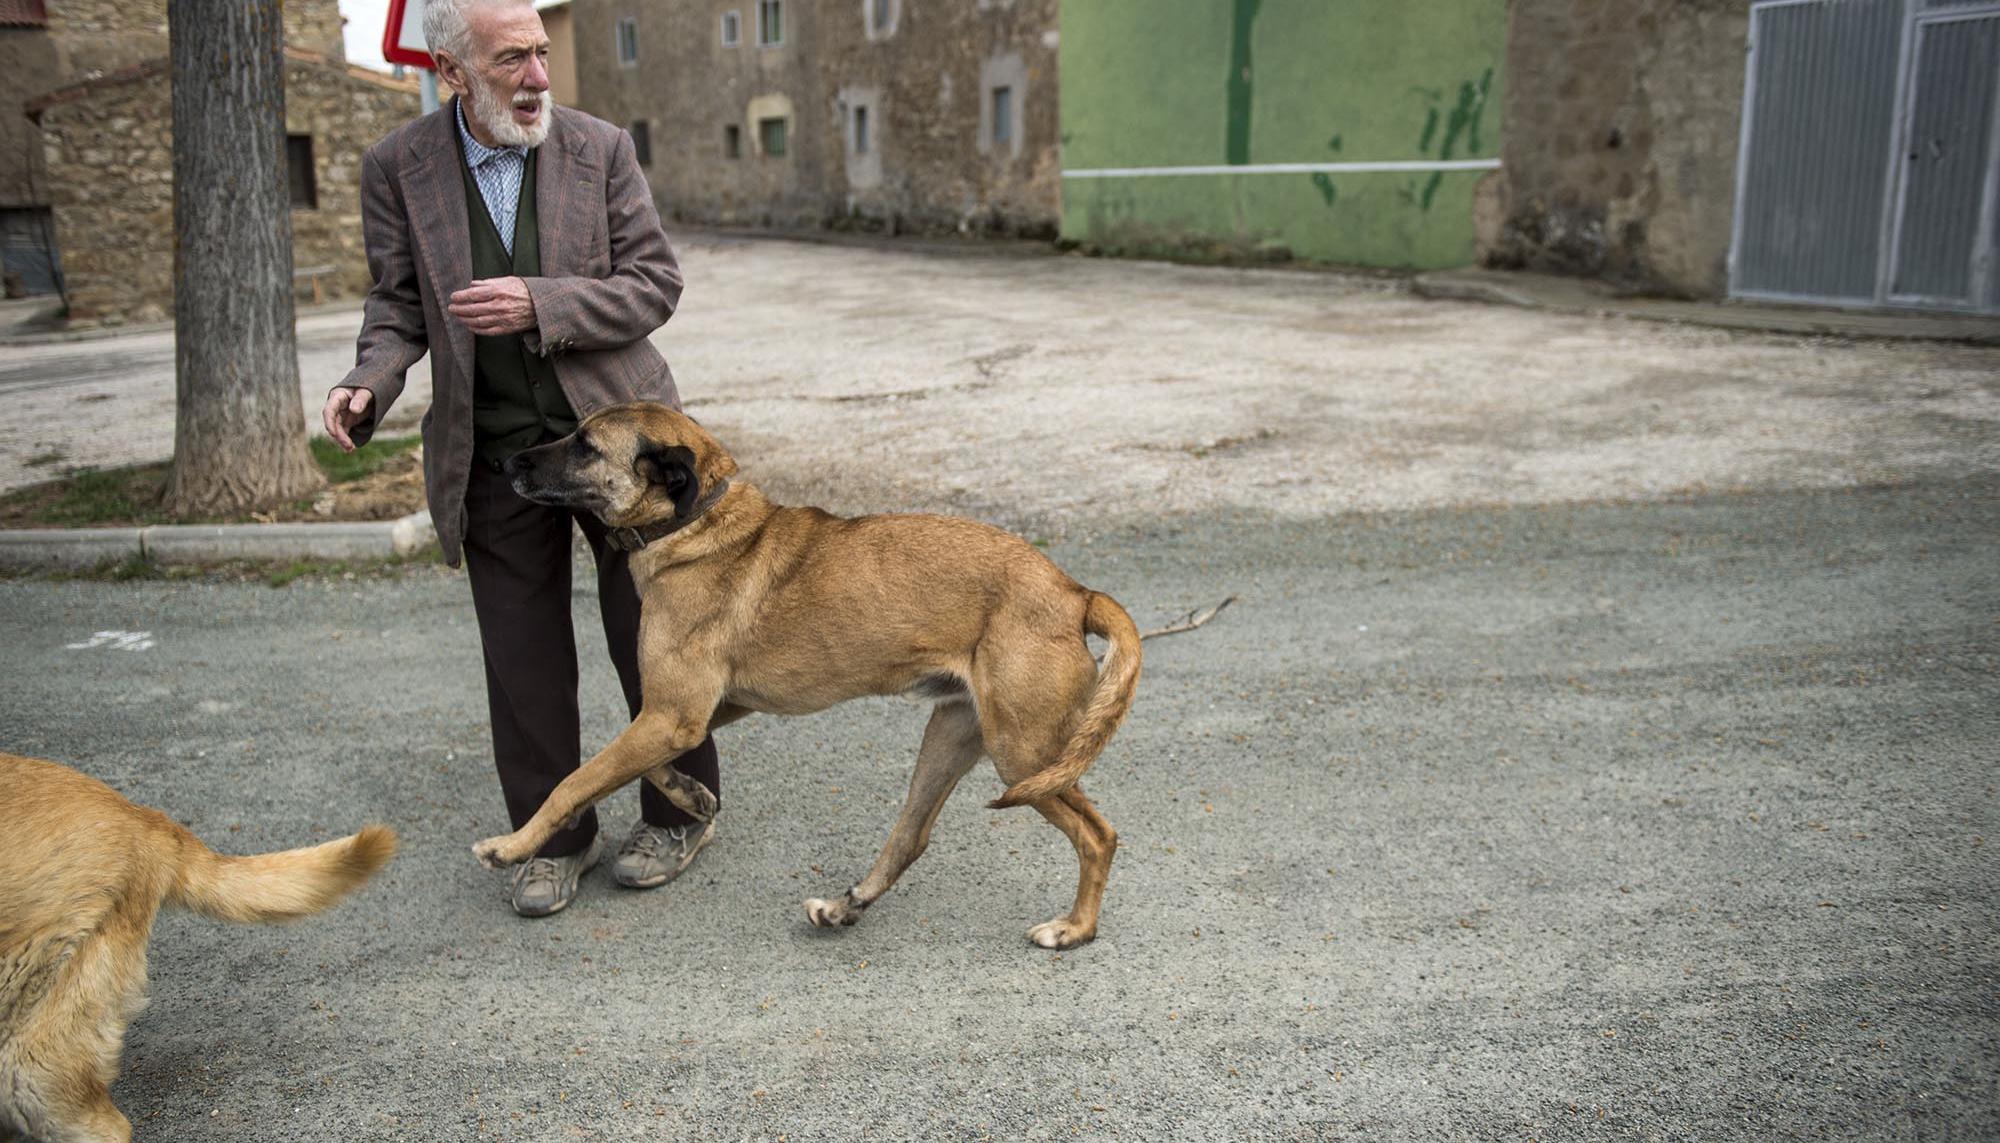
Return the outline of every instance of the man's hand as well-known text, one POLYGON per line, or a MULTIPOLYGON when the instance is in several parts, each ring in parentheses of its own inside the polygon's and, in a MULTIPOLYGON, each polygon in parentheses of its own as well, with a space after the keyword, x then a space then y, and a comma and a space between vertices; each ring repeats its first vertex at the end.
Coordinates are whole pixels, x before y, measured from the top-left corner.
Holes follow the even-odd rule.
POLYGON ((537 320, 533 299, 521 277, 475 280, 467 287, 452 294, 449 299, 448 312, 463 323, 477 336, 498 336, 523 332, 536 328, 537 320))
POLYGON ((322 411, 323 423, 329 436, 346 452, 353 452, 356 447, 349 434, 353 427, 369 419, 374 394, 368 389, 337 387, 331 391, 322 411))

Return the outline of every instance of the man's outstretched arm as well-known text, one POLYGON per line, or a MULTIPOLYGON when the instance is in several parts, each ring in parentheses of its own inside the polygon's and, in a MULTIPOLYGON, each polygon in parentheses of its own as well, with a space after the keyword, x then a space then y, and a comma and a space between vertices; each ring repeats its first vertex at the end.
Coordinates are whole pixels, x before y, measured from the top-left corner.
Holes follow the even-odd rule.
POLYGON ((364 322, 357 341, 356 365, 330 394, 323 409, 323 421, 330 436, 346 450, 366 442, 403 389, 408 368, 422 358, 429 348, 410 237, 410 225, 399 187, 389 177, 372 150, 364 154, 361 179, 363 231, 373 284, 364 304, 364 322))

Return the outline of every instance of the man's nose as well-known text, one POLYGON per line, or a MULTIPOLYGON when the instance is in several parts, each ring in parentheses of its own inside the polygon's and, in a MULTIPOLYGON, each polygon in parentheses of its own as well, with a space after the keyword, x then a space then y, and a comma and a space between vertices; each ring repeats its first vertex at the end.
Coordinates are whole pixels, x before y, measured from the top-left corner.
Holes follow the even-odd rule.
POLYGON ((550 85, 546 60, 537 54, 529 56, 529 66, 523 85, 525 89, 537 92, 548 89, 550 85))

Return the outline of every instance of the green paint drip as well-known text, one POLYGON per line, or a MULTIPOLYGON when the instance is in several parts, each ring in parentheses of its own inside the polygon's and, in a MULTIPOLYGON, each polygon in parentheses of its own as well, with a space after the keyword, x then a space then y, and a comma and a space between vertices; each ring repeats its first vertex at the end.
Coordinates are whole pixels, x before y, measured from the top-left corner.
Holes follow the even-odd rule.
POLYGON ((1421 209, 1428 211, 1431 206, 1433 198, 1443 179, 1444 172, 1438 171, 1432 173, 1422 192, 1420 200, 1421 209))
POLYGON ((1243 165, 1249 163, 1251 118, 1253 88, 1251 50, 1253 28, 1262 0, 1233 0, 1231 60, 1226 86, 1227 98, 1227 125, 1225 162, 1231 165, 1243 165))
POLYGON ((1312 184, 1318 189, 1327 206, 1333 206, 1338 197, 1338 191, 1330 176, 1325 172, 1316 172, 1311 177, 1312 184))
POLYGON ((1343 139, 1342 135, 1337 133, 1330 138, 1328 145, 1330 150, 1337 153, 1341 151, 1343 146, 1343 139))
POLYGON ((1477 104, 1474 110, 1468 137, 1468 149, 1471 154, 1478 154, 1481 149, 1479 134, 1481 120, 1493 77, 1493 69, 1489 67, 1484 72, 1479 83, 1477 104))
POLYGON ((1419 144, 1420 152, 1428 153, 1439 122, 1438 110, 1434 107, 1428 110, 1426 121, 1421 134, 1419 144))
POLYGON ((1445 137, 1440 154, 1442 159, 1450 159, 1460 136, 1466 135, 1471 153, 1479 151, 1478 133, 1492 76, 1492 69, 1488 68, 1476 88, 1470 80, 1460 84, 1458 99, 1449 116, 1445 137))

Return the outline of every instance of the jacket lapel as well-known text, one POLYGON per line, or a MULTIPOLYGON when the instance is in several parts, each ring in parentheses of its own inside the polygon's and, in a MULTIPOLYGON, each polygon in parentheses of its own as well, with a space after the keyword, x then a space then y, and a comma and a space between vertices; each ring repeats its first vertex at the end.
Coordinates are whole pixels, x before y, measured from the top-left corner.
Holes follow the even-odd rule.
POLYGON ((585 142, 580 134, 564 130, 563 116, 553 110, 550 133, 538 151, 536 206, 542 276, 554 277, 576 272, 574 252, 571 245, 579 228, 578 220, 572 217, 580 171, 576 151, 585 142))
MULTIPOLYGON (((450 101, 410 135, 406 153, 405 202, 411 228, 411 238, 421 256, 421 263, 440 314, 447 308, 450 295, 472 281, 470 232, 455 111, 450 101)), ((474 338, 464 324, 446 318, 453 380, 458 392, 471 394, 474 338)))

